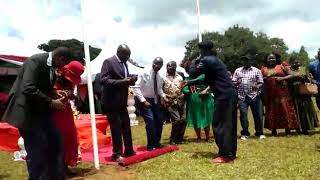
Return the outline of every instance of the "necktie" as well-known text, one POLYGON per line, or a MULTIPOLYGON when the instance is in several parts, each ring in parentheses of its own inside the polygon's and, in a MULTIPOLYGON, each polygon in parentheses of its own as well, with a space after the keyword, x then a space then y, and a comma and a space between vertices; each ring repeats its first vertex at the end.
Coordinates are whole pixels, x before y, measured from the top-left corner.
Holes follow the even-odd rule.
POLYGON ((155 103, 159 102, 158 101, 158 94, 157 79, 157 74, 158 73, 154 72, 154 93, 155 103))
POLYGON ((55 69, 51 67, 50 68, 50 84, 53 85, 54 83, 55 69))
POLYGON ((125 63, 121 62, 120 63, 121 68, 122 67, 124 74, 125 78, 127 78, 128 74, 127 76, 127 71, 125 63))

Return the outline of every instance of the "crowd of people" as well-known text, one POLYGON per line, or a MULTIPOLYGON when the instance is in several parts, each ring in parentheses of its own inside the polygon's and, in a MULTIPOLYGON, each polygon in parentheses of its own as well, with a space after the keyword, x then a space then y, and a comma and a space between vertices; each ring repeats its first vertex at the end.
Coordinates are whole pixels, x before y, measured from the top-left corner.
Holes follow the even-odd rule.
MULTIPOLYGON (((241 139, 246 140, 250 137, 248 115, 249 106, 254 120, 255 137, 259 139, 265 139, 264 128, 269 129, 272 135, 276 137, 278 129, 285 129, 285 134, 289 136, 292 130, 306 135, 318 125, 318 118, 311 97, 316 96, 318 108, 320 108, 320 97, 317 93, 317 87, 320 83, 320 70, 319 59, 309 64, 308 71, 303 70, 299 59, 292 57, 287 61, 281 61, 280 54, 272 52, 266 55, 264 64, 261 68, 253 67, 254 56, 246 54, 241 57, 242 66, 231 73, 223 62, 219 60, 213 50, 213 42, 205 41, 198 44, 200 53, 193 56, 182 65, 187 73, 187 77, 177 71, 177 63, 173 60, 166 64, 166 74, 162 75, 159 71, 164 65, 163 57, 157 57, 152 61, 152 66, 137 76, 130 74, 127 63, 131 54, 130 48, 124 44, 119 46, 115 55, 105 60, 101 68, 101 72, 96 78, 96 84, 98 90, 95 95, 101 111, 107 115, 111 131, 113 151, 112 159, 121 163, 124 157, 129 157, 136 154, 133 148, 130 121, 127 108, 128 92, 130 85, 134 92, 137 108, 145 123, 146 135, 146 147, 149 152, 163 147, 161 139, 165 117, 169 118, 172 125, 169 144, 176 145, 185 142, 184 134, 187 127, 194 128, 197 143, 202 141, 201 130, 205 131, 205 141, 210 142, 210 128, 212 128, 214 139, 218 147, 218 157, 212 158, 211 163, 226 163, 231 162, 236 158, 237 146, 237 112, 240 111, 241 139)), ((77 61, 72 61, 70 49, 64 47, 60 47, 49 53, 37 54, 29 58, 23 65, 11 90, 9 96, 2 119, 17 128, 24 141, 25 148, 28 154, 26 160, 30 179, 66 179, 67 166, 75 166, 79 161, 77 134, 73 117, 70 101, 74 99, 79 109, 86 106, 86 95, 79 93, 77 98, 73 94, 75 86, 79 84, 81 80, 80 76, 84 70, 84 66, 77 61)), ((85 86, 78 86, 78 91, 85 86)))

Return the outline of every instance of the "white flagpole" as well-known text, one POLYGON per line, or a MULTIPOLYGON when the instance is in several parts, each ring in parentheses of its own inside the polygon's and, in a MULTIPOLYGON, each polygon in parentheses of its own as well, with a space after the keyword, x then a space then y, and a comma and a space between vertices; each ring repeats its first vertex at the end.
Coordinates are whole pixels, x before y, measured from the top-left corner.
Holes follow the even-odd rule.
POLYGON ((196 0, 196 6, 197 14, 198 28, 198 38, 199 42, 202 42, 202 35, 200 25, 200 5, 199 0, 196 0))
POLYGON ((93 92, 92 82, 91 71, 91 64, 90 59, 89 46, 87 42, 87 39, 85 31, 85 9, 85 0, 81 0, 81 11, 82 17, 81 15, 82 23, 82 30, 84 46, 85 53, 85 57, 87 76, 87 81, 89 97, 89 104, 91 121, 92 135, 93 144, 94 164, 96 169, 100 169, 99 161, 98 148, 97 138, 96 129, 95 109, 94 103, 93 92))

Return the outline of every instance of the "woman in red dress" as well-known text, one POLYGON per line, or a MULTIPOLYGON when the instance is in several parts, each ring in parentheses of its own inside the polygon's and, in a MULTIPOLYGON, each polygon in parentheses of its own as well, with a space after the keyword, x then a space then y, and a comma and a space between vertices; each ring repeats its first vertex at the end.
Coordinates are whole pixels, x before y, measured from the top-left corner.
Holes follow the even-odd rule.
POLYGON ((286 135, 290 134, 290 129, 295 129, 299 128, 299 122, 295 112, 293 100, 289 92, 287 80, 294 77, 294 76, 290 70, 286 65, 280 63, 280 59, 276 60, 276 55, 272 53, 266 57, 265 62, 266 65, 261 68, 262 73, 264 78, 264 99, 266 111, 265 116, 265 128, 272 130, 272 135, 277 135, 277 129, 285 129, 286 135))
POLYGON ((80 62, 76 61, 72 61, 61 69, 57 71, 57 77, 54 88, 54 95, 57 98, 65 97, 64 99, 66 104, 66 108, 61 111, 57 111, 53 112, 53 118, 55 123, 57 127, 60 131, 62 136, 64 148, 64 161, 66 168, 69 166, 76 166, 78 161, 78 149, 77 130, 74 121, 73 112, 70 105, 69 101, 72 97, 74 86, 80 83, 81 79, 80 77, 84 70, 83 66, 80 62))

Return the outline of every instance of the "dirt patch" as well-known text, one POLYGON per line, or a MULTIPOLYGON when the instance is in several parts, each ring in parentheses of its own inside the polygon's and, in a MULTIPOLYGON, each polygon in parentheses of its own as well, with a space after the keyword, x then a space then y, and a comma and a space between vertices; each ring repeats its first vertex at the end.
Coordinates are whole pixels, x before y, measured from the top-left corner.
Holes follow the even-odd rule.
POLYGON ((78 172, 76 173, 77 175, 70 179, 75 180, 116 180, 125 180, 134 179, 135 175, 135 170, 129 167, 111 166, 102 166, 100 170, 88 169, 82 169, 80 173, 78 172))

